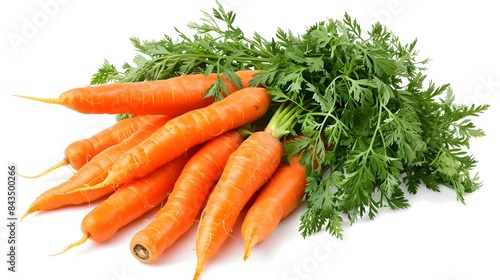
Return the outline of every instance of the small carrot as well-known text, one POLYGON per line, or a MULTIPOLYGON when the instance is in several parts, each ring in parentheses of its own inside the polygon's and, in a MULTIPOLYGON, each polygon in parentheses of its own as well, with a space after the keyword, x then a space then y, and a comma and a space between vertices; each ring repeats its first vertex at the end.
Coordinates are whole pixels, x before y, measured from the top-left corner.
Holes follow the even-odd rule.
POLYGON ((269 237, 281 220, 291 213, 299 204, 304 196, 306 183, 306 173, 305 166, 299 163, 300 156, 289 158, 289 164, 281 163, 280 165, 269 181, 263 186, 255 201, 249 209, 243 221, 241 232, 245 244, 244 255, 245 261, 249 256, 251 251, 255 245, 269 237))
POLYGON ((96 185, 82 188, 75 191, 90 190, 100 188, 114 184, 120 184, 133 179, 141 177, 183 153, 189 148, 210 140, 226 132, 251 123, 266 114, 272 98, 264 88, 248 87, 235 92, 223 99, 206 107, 190 111, 172 119, 145 140, 122 155, 113 165, 108 175, 104 181, 96 185))
POLYGON ((210 191, 219 178, 228 158, 232 152, 236 150, 243 140, 242 134, 236 130, 232 130, 221 135, 207 142, 188 162, 185 166, 175 185, 173 190, 169 197, 167 202, 161 209, 156 216, 154 220, 143 229, 134 235, 130 243, 130 249, 134 257, 143 262, 149 263, 153 262, 182 235, 190 228, 201 210, 210 191))
POLYGON ((125 140, 116 145, 110 147, 97 155, 80 169, 75 175, 65 182, 46 191, 39 196, 31 205, 21 219, 34 212, 42 210, 49 210, 59 208, 66 205, 86 203, 97 199, 109 194, 115 190, 114 186, 108 186, 105 188, 92 191, 77 192, 69 193, 70 191, 89 184, 96 184, 102 181, 107 176, 109 168, 117 158, 127 150, 133 147, 149 136, 160 127, 167 122, 169 118, 165 116, 157 116, 125 140))
POLYGON ((76 242, 69 245, 61 252, 54 255, 61 254, 74 247, 82 244, 89 239, 95 242, 104 242, 112 238, 119 229, 156 207, 166 200, 185 164, 198 147, 191 149, 185 154, 162 166, 146 176, 123 185, 123 186, 98 205, 84 217, 81 224, 82 238, 76 242))
MULTIPOLYGON (((158 114, 176 116, 191 110, 204 107, 214 102, 214 97, 204 98, 209 89, 217 81, 217 74, 190 74, 162 80, 108 84, 75 88, 63 93, 56 99, 32 97, 20 95, 15 96, 42 102, 62 105, 81 113, 112 114, 118 114, 122 113, 139 115, 158 114)), ((249 82, 256 71, 252 70, 243 70, 236 73, 241 80, 241 87, 248 87, 249 82)), ((231 93, 240 89, 228 79, 221 77, 227 91, 231 93)))
POLYGON ((283 144, 275 137, 271 133, 264 131, 258 131, 249 136, 229 158, 219 181, 208 198, 207 204, 203 212, 199 226, 196 241, 196 245, 197 265, 194 279, 198 279, 207 260, 211 258, 230 234, 239 214, 245 205, 256 191, 268 180, 275 171, 280 163, 281 158, 283 154, 283 144))
POLYGON ((22 175, 22 177, 31 178, 38 178, 62 166, 70 165, 73 169, 78 170, 96 155, 107 148, 119 143, 125 139, 155 117, 154 115, 143 115, 141 116, 136 116, 119 121, 107 128, 88 138, 83 139, 70 143, 66 148, 64 152, 65 156, 63 160, 57 163, 46 170, 34 176, 28 176, 22 175))

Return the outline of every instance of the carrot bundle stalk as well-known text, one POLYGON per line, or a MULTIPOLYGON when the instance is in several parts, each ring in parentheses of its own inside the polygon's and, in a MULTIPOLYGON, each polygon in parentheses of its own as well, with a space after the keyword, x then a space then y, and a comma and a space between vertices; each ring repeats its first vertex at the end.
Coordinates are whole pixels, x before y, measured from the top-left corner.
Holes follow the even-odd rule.
POLYGON ((236 221, 239 214, 250 199, 257 190, 262 187, 275 171, 280 163, 283 153, 283 144, 273 134, 266 131, 259 131, 253 133, 240 145, 236 151, 232 153, 228 160, 220 178, 209 197, 201 218, 196 239, 196 248, 197 264, 194 279, 198 279, 203 269, 204 265, 216 252, 228 237, 236 221))
POLYGON ((262 187, 256 199, 250 207, 243 221, 241 232, 244 243, 244 259, 246 260, 249 256, 251 251, 255 245, 269 237, 281 220, 290 214, 299 204, 303 198, 305 192, 306 182, 306 170, 304 165, 300 164, 300 156, 289 158, 289 164, 281 163, 280 165, 269 181, 262 187))
POLYGON ((65 148, 64 155, 65 155, 64 159, 42 172, 33 176, 28 176, 22 175, 22 177, 29 178, 38 178, 60 167, 70 165, 73 169, 78 170, 87 163, 95 156, 104 150, 123 141, 148 122, 156 117, 153 115, 144 115, 140 116, 136 116, 119 121, 107 128, 88 138, 72 142, 65 148))
POLYGON ((169 118, 165 116, 155 116, 149 122, 126 139, 118 144, 108 148, 97 155, 79 170, 69 179, 61 184, 46 191, 36 198, 21 219, 34 212, 44 210, 50 210, 73 204, 80 204, 90 202, 109 194, 114 191, 116 186, 110 185, 104 188, 90 191, 81 191, 70 192, 74 190, 90 184, 96 184, 104 180, 113 162, 117 160, 119 156, 129 149, 135 146, 149 136, 161 126, 167 122, 169 118))
POLYGON ((89 239, 95 242, 105 242, 114 236, 118 230, 159 205, 166 200, 185 164, 198 147, 194 147, 185 154, 162 166, 146 176, 136 180, 126 183, 119 189, 98 205, 84 217, 81 224, 81 228, 83 235, 81 239, 74 243, 67 246, 63 251, 57 254, 62 254, 68 250, 85 242, 89 239))
POLYGON ((97 189, 115 184, 120 184, 144 176, 156 168, 177 157, 193 146, 206 142, 226 132, 251 123, 265 115, 271 102, 271 97, 265 89, 257 87, 248 87, 237 91, 223 99, 206 107, 190 111, 172 119, 150 136, 138 145, 129 150, 119 157, 113 165, 104 181, 96 185, 82 188, 77 191, 97 189))
POLYGON ((130 241, 130 249, 134 257, 143 262, 149 263, 153 262, 182 235, 191 227, 202 208, 210 191, 220 176, 229 156, 236 150, 243 140, 242 134, 236 130, 232 130, 221 135, 207 142, 197 153, 192 156, 183 169, 166 204, 161 209, 157 214, 154 220, 143 229, 135 234, 130 241))
MULTIPOLYGON (((75 88, 65 92, 55 99, 24 96, 20 95, 16 96, 46 103, 61 105, 81 113, 91 114, 133 114, 137 115, 158 114, 176 116, 191 110, 204 107, 214 102, 214 97, 204 98, 205 94, 217 82, 217 74, 190 74, 162 80, 108 84, 75 88)), ((250 70, 243 70, 236 72, 241 81, 241 87, 248 87, 250 79, 256 71, 250 70)), ((228 94, 237 91, 239 87, 222 76, 221 79, 228 94)))

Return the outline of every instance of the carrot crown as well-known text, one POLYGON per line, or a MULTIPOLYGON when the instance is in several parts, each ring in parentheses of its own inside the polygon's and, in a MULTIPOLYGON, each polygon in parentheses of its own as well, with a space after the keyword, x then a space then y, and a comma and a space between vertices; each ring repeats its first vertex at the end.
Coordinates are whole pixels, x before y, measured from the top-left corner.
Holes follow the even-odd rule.
POLYGON ((275 138, 280 139, 285 136, 291 133, 295 134, 294 127, 298 121, 298 117, 302 109, 294 103, 290 102, 291 103, 282 103, 273 115, 265 129, 268 132, 272 134, 275 138))

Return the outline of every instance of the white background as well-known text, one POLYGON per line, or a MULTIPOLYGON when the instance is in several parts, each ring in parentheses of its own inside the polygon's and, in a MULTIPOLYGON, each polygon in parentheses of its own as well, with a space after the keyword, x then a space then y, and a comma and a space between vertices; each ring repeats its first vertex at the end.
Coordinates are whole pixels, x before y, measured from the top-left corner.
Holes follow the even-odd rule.
MULTIPOLYGON (((498 226, 500 189, 498 185, 498 135, 500 78, 498 52, 498 29, 500 22, 494 1, 408 1, 388 0, 366 1, 269 1, 221 0, 226 7, 237 12, 237 24, 250 35, 254 30, 271 37, 278 26, 300 33, 314 22, 328 18, 341 18, 346 11, 366 27, 378 19, 407 42, 417 38, 421 57, 432 57, 427 74, 438 84, 451 83, 459 103, 490 103, 492 108, 475 122, 487 132, 487 137, 472 141, 471 151, 479 161, 477 169, 484 182, 483 188, 466 198, 467 206, 457 202, 452 191, 445 189, 440 193, 433 193, 424 189, 411 198, 411 209, 395 212, 383 209, 374 221, 364 220, 350 226, 346 223, 344 240, 336 240, 323 232, 303 240, 297 231, 301 209, 284 221, 270 238, 256 247, 248 261, 242 261, 243 249, 238 227, 220 252, 205 267, 202 279, 414 279, 440 280, 500 279, 500 231, 498 226)), ((136 54, 127 38, 134 36, 144 39, 159 39, 165 34, 173 35, 174 25, 185 31, 187 22, 199 20, 201 10, 209 11, 214 5, 211 1, 121 1, 31 0, 27 1, 2 1, 0 5, 0 89, 2 150, 1 157, 5 182, 8 164, 16 163, 21 173, 34 174, 61 159, 64 147, 71 142, 91 135, 112 124, 113 116, 80 114, 56 105, 41 104, 12 97, 11 94, 54 97, 71 88, 87 85, 105 58, 119 67, 136 54)), ((196 262, 194 250, 195 226, 153 265, 145 265, 135 260, 128 251, 129 238, 153 217, 155 210, 125 228, 106 244, 97 244, 90 241, 58 257, 47 257, 80 238, 80 221, 96 203, 28 216, 18 227, 18 273, 7 273, 7 222, 6 189, 0 193, 0 217, 3 221, 0 227, 1 279, 90 279, 101 280, 174 279, 191 279, 196 262)), ((69 168, 63 168, 37 180, 20 179, 18 187, 18 215, 22 215, 32 201, 45 190, 60 183, 71 175, 69 168)))

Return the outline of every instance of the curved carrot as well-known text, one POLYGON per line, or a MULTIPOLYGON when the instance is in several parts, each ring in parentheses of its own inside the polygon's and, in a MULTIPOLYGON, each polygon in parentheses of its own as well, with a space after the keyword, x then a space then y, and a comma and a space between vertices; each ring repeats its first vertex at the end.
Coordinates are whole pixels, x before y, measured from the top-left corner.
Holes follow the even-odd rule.
POLYGON ((269 181, 263 186, 255 201, 249 209, 243 221, 241 232, 245 244, 244 257, 245 261, 249 256, 251 251, 255 245, 270 236, 281 220, 293 211, 299 204, 304 196, 306 183, 306 173, 305 166, 299 163, 300 156, 289 158, 289 165, 282 162, 269 181))
POLYGON ((164 116, 157 116, 125 140, 116 145, 110 147, 97 155, 90 161, 86 164, 73 176, 67 181, 42 193, 31 205, 21 219, 34 212, 42 210, 49 210, 59 208, 66 205, 86 203, 97 199, 109 194, 115 190, 114 186, 109 186, 98 190, 69 193, 70 191, 89 184, 95 184, 101 182, 107 175, 109 169, 113 163, 122 154, 127 150, 133 147, 149 136, 160 127, 167 122, 168 117, 164 116))
MULTIPOLYGON (((75 88, 63 93, 56 99, 32 97, 19 95, 15 96, 42 102, 62 105, 81 113, 112 114, 118 114, 122 113, 139 115, 158 114, 176 116, 191 110, 204 107, 214 102, 214 97, 204 98, 205 94, 216 81, 217 75, 190 74, 163 80, 108 84, 75 88)), ((241 78, 242 87, 248 87, 250 80, 256 71, 252 70, 243 70, 235 73, 241 78)), ((239 88, 227 79, 221 78, 229 93, 235 92, 239 88)))
POLYGON ((118 230, 162 203, 167 197, 172 190, 177 179, 189 157, 194 153, 195 147, 185 154, 162 166, 146 176, 123 185, 123 186, 98 205, 84 217, 81 224, 82 238, 76 242, 69 245, 61 252, 55 255, 61 254, 74 247, 82 244, 89 239, 95 242, 104 242, 113 237, 118 230))
POLYGON ((141 177, 183 153, 188 149, 196 145, 210 140, 226 132, 251 123, 260 118, 266 113, 271 101, 271 97, 265 89, 256 87, 248 87, 235 92, 225 98, 206 107, 188 112, 172 119, 154 133, 147 139, 125 153, 114 163, 108 175, 104 181, 96 185, 79 189, 78 191, 95 189, 114 184, 120 184, 133 179, 141 177))
POLYGON ((154 220, 143 229, 134 235, 130 243, 130 249, 134 257, 143 262, 150 263, 154 261, 182 235, 190 228, 203 206, 210 191, 219 178, 230 154, 235 151, 243 139, 242 134, 235 130, 232 130, 209 141, 191 158, 185 166, 175 185, 173 190, 169 197, 167 202, 161 209, 156 216, 154 220))
POLYGON ((207 204, 203 212, 199 226, 196 241, 196 246, 197 264, 194 279, 198 279, 203 269, 204 264, 213 256, 229 235, 236 221, 239 214, 254 193, 262 187, 275 171, 280 163, 283 153, 283 144, 272 134, 266 131, 258 131, 249 136, 229 158, 219 181, 208 198, 207 204))
POLYGON ((150 115, 143 115, 141 116, 136 116, 119 121, 107 128, 88 138, 72 142, 66 148, 64 152, 64 159, 39 174, 32 176, 21 175, 22 177, 31 178, 38 178, 60 167, 69 165, 76 170, 78 170, 96 155, 107 148, 119 143, 125 139, 156 116, 150 115))

